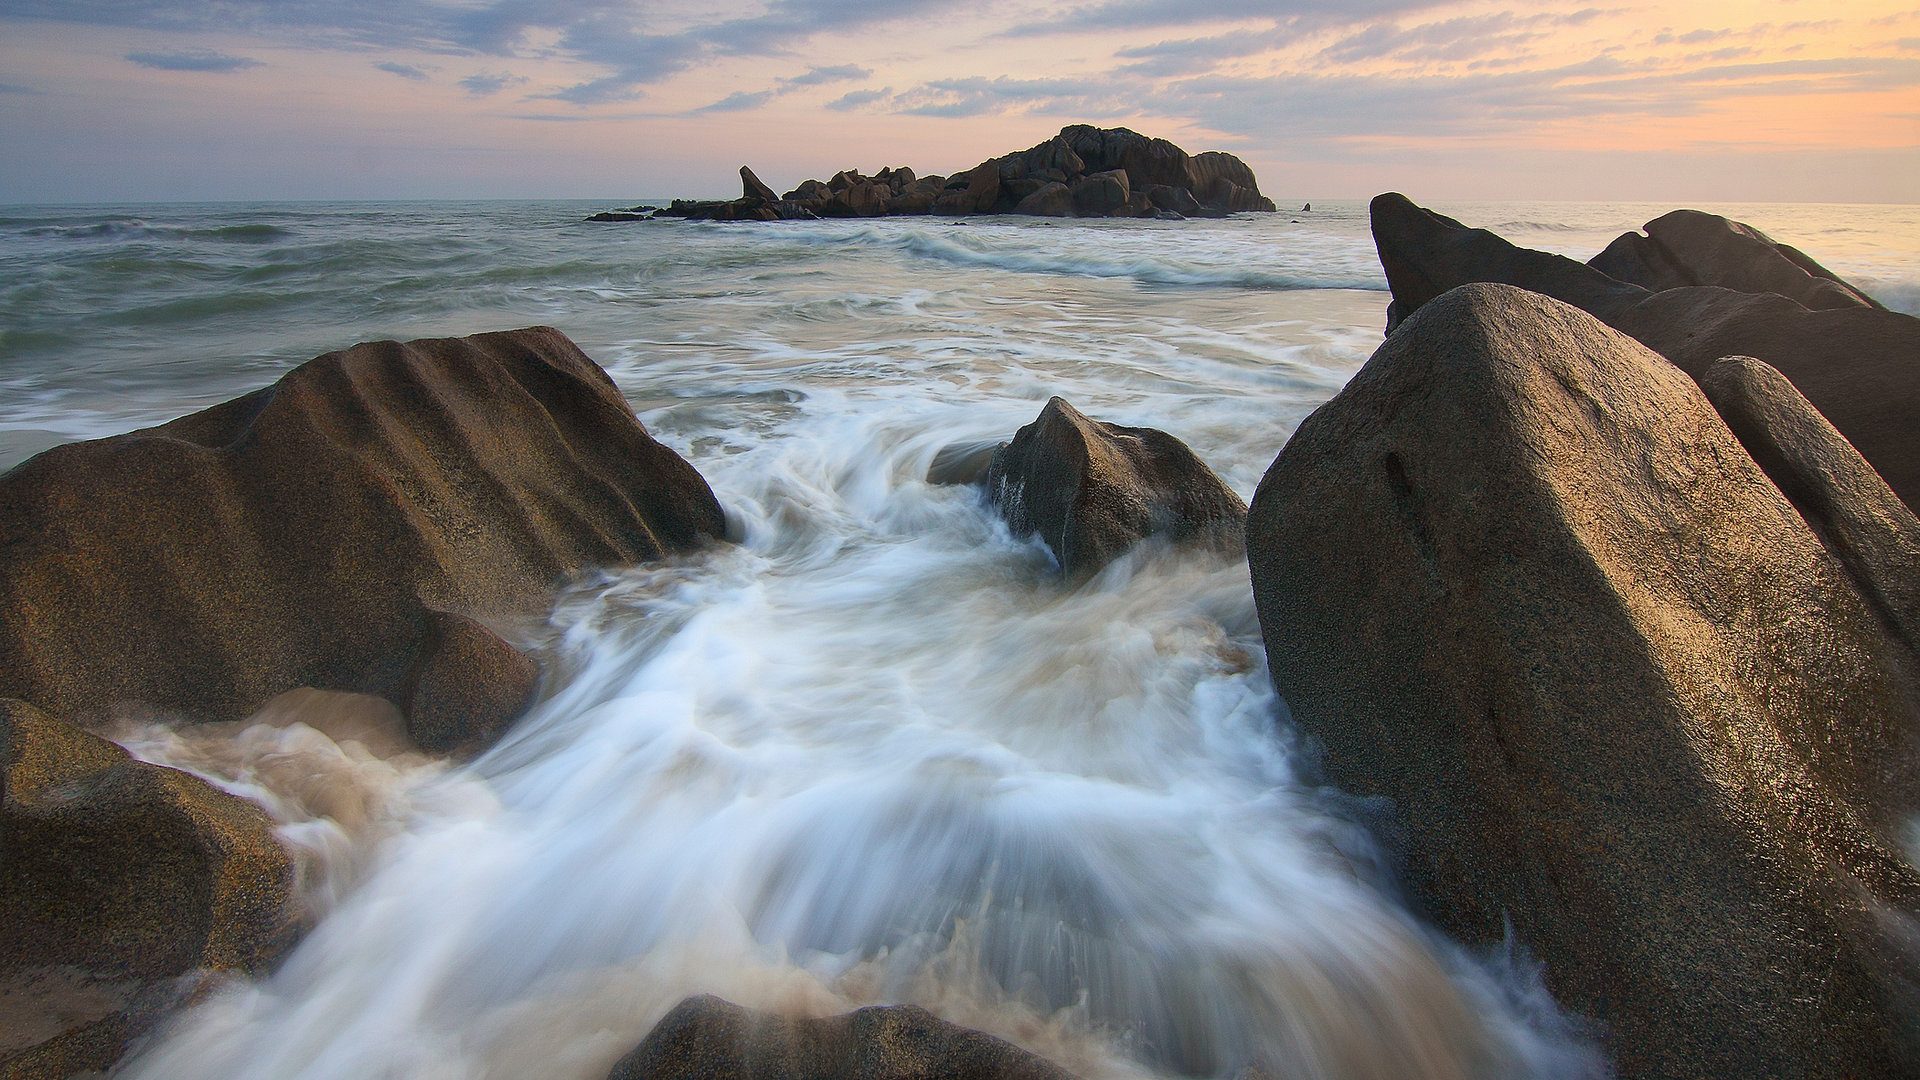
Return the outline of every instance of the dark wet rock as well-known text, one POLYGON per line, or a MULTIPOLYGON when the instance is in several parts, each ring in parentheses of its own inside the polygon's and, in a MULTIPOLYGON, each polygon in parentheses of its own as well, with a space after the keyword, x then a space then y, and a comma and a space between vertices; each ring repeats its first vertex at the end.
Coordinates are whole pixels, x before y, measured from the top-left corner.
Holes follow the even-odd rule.
POLYGON ((619 222, 647 220, 650 215, 646 213, 626 211, 603 211, 590 216, 584 220, 591 222, 619 222))
POLYGON ((660 1021, 649 1035, 611 1070, 607 1080, 934 1080, 1072 1080, 1065 1070, 996 1037, 948 1023, 913 1005, 869 1007, 836 1017, 796 1020, 749 1010, 708 994, 685 1000, 660 1021))
POLYGON ((816 179, 808 179, 800 184, 796 189, 785 194, 782 199, 798 202, 814 202, 823 200, 831 196, 833 192, 825 183, 816 179))
POLYGON ((1000 179, 997 165, 993 162, 986 162, 965 173, 948 178, 944 192, 935 200, 934 213, 965 215, 990 212, 997 202, 1000 192, 1000 179))
POLYGON ((986 440, 951 444, 940 449, 931 461, 926 479, 928 483, 939 485, 960 485, 983 484, 996 452, 1008 444, 1004 441, 986 440))
POLYGON ((1920 319, 1863 305, 1814 311, 1778 293, 1745 293, 1712 286, 1680 287, 1653 292, 1561 256, 1516 247, 1495 235, 1418 207, 1399 194, 1386 194, 1372 201, 1373 231, 1394 298, 1389 310, 1389 329, 1437 295, 1471 281, 1503 282, 1547 295, 1580 308, 1655 350, 1696 377, 1721 356, 1752 356, 1779 370, 1872 465, 1910 508, 1920 499, 1920 440, 1912 436, 1920 419, 1920 319))
POLYGON ((823 217, 878 217, 887 213, 889 202, 888 189, 883 185, 868 180, 843 187, 821 205, 819 212, 823 217))
MULTIPOLYGON (((1920 968, 1906 944, 1920 909, 1920 880, 1897 841, 1920 802, 1913 671, 1847 569, 1755 463, 1690 378, 1637 343, 1561 302, 1503 285, 1475 284, 1434 298, 1400 326, 1342 392, 1303 423, 1262 481, 1246 524, 1252 581, 1275 685, 1300 726, 1322 743, 1328 779, 1357 796, 1391 800, 1410 893, 1449 934, 1478 947, 1516 938, 1543 960, 1547 985, 1564 1007, 1603 1022, 1621 1076, 1894 1077, 1920 1069, 1920 968)), ((1744 370, 1728 376, 1737 393, 1797 419, 1764 421, 1776 439, 1817 463, 1844 444, 1795 429, 1808 420, 1781 387, 1744 370)), ((1847 494, 1868 474, 1858 465, 1837 469, 1841 516, 1871 517, 1890 497, 1847 494)))
POLYGON ((818 204, 798 202, 784 199, 768 205, 777 215, 779 220, 816 220, 822 216, 816 212, 818 204))
POLYGON ((1063 182, 1067 177, 1081 175, 1087 170, 1085 164, 1061 136, 1055 136, 1027 150, 1006 155, 997 160, 1003 182, 1028 178, 1044 181, 1063 182))
POLYGON ((202 984, 204 971, 261 973, 293 944, 299 921, 292 863, 274 835, 274 824, 257 806, 179 771, 134 760, 124 749, 17 701, 0 700, 0 942, 0 1076, 53 1078, 106 1069, 143 1033, 202 984))
POLYGON ((1035 422, 1021 428, 1010 443, 994 454, 986 481, 988 498, 998 507, 1016 535, 1038 533, 1054 553, 1069 580, 1089 577, 1131 546, 1149 538, 1236 550, 1241 543, 1246 506, 1183 442, 1157 429, 1124 427, 1090 419, 1061 398, 1051 398, 1035 422))
POLYGON ((743 199, 757 199, 765 203, 774 203, 780 201, 780 197, 754 174, 750 167, 742 164, 740 171, 743 188, 743 199))
POLYGON ((1126 172, 1118 169, 1087 176, 1070 187, 1076 212, 1082 216, 1095 217, 1109 216, 1126 209, 1131 192, 1126 172))
POLYGON ((484 626, 466 616, 431 610, 426 619, 426 639, 422 647, 420 669, 411 677, 409 695, 403 709, 410 738, 421 748, 433 753, 467 754, 492 744, 533 702, 540 675, 534 662, 484 626))
POLYGON ((1152 185, 1144 190, 1147 195, 1158 208, 1186 216, 1198 213, 1200 209, 1200 203, 1188 188, 1165 185, 1152 185))
POLYGON ((259 807, 177 770, 137 761, 120 747, 17 701, 0 699, 0 725, 7 735, 6 796, 0 819, 8 855, 0 885, 0 959, 6 966, 67 964, 97 972, 136 978, 172 977, 198 968, 263 972, 291 943, 296 929, 291 860, 273 835, 274 824, 259 807))
POLYGON ((1190 187, 1196 197, 1205 204, 1232 212, 1274 212, 1276 208, 1271 200, 1261 195, 1251 168, 1235 156, 1224 152, 1211 151, 1195 155, 1189 163, 1190 187))
POLYGON ((1645 224, 1645 234, 1628 232, 1587 264, 1612 277, 1655 291, 1690 286, 1715 286, 1748 293, 1774 292, 1815 310, 1850 307, 1882 307, 1878 303, 1794 247, 1777 243, 1754 227, 1716 215, 1685 209, 1672 212, 1645 224))
MULTIPOLYGON (((279 693, 302 686, 377 694, 400 706, 465 700, 487 706, 460 719, 438 710, 409 721, 460 743, 503 726, 500 704, 522 697, 525 670, 505 661, 453 665, 486 681, 448 697, 435 647, 450 624, 504 627, 543 611, 556 585, 583 568, 632 564, 692 550, 726 532, 720 505, 691 465, 647 435, 610 379, 558 331, 536 328, 464 338, 364 344, 311 361, 260 391, 158 427, 46 451, 0 479, 0 694, 31 702, 53 715, 85 719, 139 706, 189 720, 239 720, 279 693)), ((502 655, 489 643, 471 656, 502 655)))
POLYGON ((1013 213, 1026 215, 1056 217, 1071 217, 1076 215, 1076 201, 1072 191, 1064 184, 1056 182, 1046 182, 1043 186, 1022 198, 1015 206, 1013 213))

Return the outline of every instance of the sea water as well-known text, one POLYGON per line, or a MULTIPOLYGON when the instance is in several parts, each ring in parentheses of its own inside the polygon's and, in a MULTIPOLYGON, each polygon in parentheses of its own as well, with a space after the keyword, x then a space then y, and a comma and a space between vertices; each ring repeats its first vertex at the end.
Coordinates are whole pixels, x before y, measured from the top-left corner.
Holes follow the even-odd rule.
MULTIPOLYGON (((250 726, 124 728, 115 734, 141 757, 189 769, 267 806, 296 852, 312 931, 270 977, 236 981, 174 1021, 120 1069, 134 1077, 598 1077, 683 996, 704 992, 801 1017, 906 1001, 1041 1052, 1087 1078, 1235 1075, 1250 1064, 1277 1078, 1603 1076, 1590 1025, 1555 1008, 1521 942, 1477 953, 1442 940, 1408 907, 1368 826, 1388 811, 1329 789, 1269 683, 1244 560, 1140 550, 1079 587, 1063 584, 1044 545, 1009 533, 973 490, 925 484, 926 466, 946 443, 1007 438, 1057 394, 1099 419, 1171 431, 1245 498, 1301 419, 1340 388, 1379 342, 1387 296, 1361 202, 1197 222, 904 219, 797 223, 585 223, 582 202, 12 208, 0 210, 0 469, 48 446, 153 424, 264 385, 304 359, 360 340, 462 334, 539 323, 558 326, 610 371, 651 433, 694 462, 724 503, 740 542, 690 558, 582 575, 520 637, 551 673, 542 703, 492 751, 462 767, 433 761, 340 723, 337 703, 289 698, 250 726)), ((1715 207, 1795 244, 1896 309, 1920 306, 1920 207, 1715 207)), ((1504 204, 1438 208, 1523 244, 1585 257, 1668 206, 1504 204)))

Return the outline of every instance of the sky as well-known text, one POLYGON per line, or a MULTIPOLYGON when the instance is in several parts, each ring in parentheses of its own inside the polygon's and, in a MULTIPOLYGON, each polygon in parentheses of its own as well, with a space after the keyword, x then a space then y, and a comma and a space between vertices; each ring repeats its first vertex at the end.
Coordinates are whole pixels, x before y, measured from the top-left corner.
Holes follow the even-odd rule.
POLYGON ((1920 202, 1920 8, 1915 0, 1676 0, 1660 3, 1373 0, 973 0, 85 0, 0 0, 0 203, 255 199, 734 196, 743 163, 780 191, 842 169, 908 164, 921 173, 950 173, 1041 141, 1068 123, 1126 126, 1196 151, 1222 149, 1243 157, 1275 200, 1361 198, 1391 188, 1436 201, 1540 199, 1668 201, 1920 202))

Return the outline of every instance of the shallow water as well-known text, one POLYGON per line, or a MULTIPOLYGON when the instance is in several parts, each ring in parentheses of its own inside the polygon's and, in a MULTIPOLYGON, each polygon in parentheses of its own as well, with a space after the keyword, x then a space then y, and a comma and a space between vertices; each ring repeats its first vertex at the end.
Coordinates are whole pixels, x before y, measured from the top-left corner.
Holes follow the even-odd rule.
MULTIPOLYGON (((741 530, 738 547, 576 582, 523 638, 557 673, 544 704, 486 757, 462 769, 397 752, 364 702, 281 701, 259 726, 119 732, 136 754, 189 768, 268 805, 297 851, 314 930, 274 976, 218 995, 121 1071, 136 1077, 598 1077, 683 996, 701 991, 802 1016, 905 1000, 1044 1052, 1086 1077, 1226 1076, 1257 1062, 1277 1077, 1587 1077, 1603 1070, 1575 1023, 1555 1012, 1522 955, 1469 955, 1437 939, 1400 905, 1356 805, 1323 786, 1268 683, 1244 562, 1142 550, 1079 589, 1062 586, 1043 546, 1010 536, 972 491, 924 484, 929 460, 947 442, 1006 438, 1056 393, 1103 420, 1168 429, 1246 497, 1300 419, 1344 384, 1378 342, 1387 298, 1359 203, 1294 214, 1193 223, 944 221, 581 225, 582 204, 103 208, 0 211, 0 468, 50 443, 150 424, 264 384, 303 359, 357 340, 557 324, 612 373, 651 432, 695 462, 741 530)), ((1920 235, 1914 208, 1739 208, 1740 215, 1846 274, 1887 274, 1895 306, 1920 235)), ((1440 207, 1524 243, 1584 255, 1666 207, 1440 207)))

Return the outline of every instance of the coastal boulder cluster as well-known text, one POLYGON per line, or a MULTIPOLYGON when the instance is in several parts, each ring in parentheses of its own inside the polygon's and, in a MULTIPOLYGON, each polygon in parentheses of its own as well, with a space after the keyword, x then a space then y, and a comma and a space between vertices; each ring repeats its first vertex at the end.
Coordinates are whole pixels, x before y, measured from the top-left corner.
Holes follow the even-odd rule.
MULTIPOLYGON (((1388 194, 1373 203, 1374 233, 1393 293, 1386 341, 1344 390, 1298 427, 1246 506, 1174 435, 1096 421, 1057 397, 1006 442, 954 445, 934 459, 930 482, 976 485, 1017 534, 1038 534, 1073 587, 1128 552, 1175 544, 1246 556, 1274 682, 1339 786, 1378 807, 1414 904, 1467 945, 1524 947, 1562 1007, 1592 1020, 1621 1076, 1895 1077, 1920 1073, 1920 572, 1920 321, 1885 309, 1802 254, 1726 219, 1681 210, 1625 236, 1588 264, 1521 248, 1388 194)), ((0 1036, 0 1076, 63 1077, 106 1069, 167 1012, 203 995, 219 972, 266 972, 305 930, 290 860, 265 810, 182 772, 139 761, 97 733, 118 719, 244 723, 283 694, 324 691, 383 699, 398 741, 434 753, 466 755, 493 743, 540 693, 539 667, 510 642, 570 574, 698 551, 728 534, 721 506, 692 466, 647 435, 608 376, 555 329, 535 328, 466 338, 365 344, 306 363, 269 388, 150 430, 55 448, 0 477, 0 1036)), ((777 198, 746 171, 747 196, 682 216, 1059 211, 1084 214, 1270 209, 1241 163, 1118 130, 1079 128, 951 179, 843 174, 777 198)), ((1063 1080, 1067 1073, 1027 1051, 904 1005, 799 1021, 700 996, 681 1003, 612 1068, 611 1077, 1063 1080)))
POLYGON ((1274 682, 1301 727, 1323 743, 1328 777, 1352 795, 1391 799, 1406 885, 1427 915, 1458 940, 1491 948, 1516 939, 1544 963, 1545 981, 1563 1007, 1599 1021, 1620 1076, 1894 1077, 1920 1073, 1920 883, 1913 830, 1920 794, 1920 526, 1910 508, 1920 491, 1920 320, 1887 311, 1800 253, 1726 219, 1680 211, 1622 238, 1589 264, 1525 249, 1385 194, 1373 202, 1373 229, 1394 295, 1387 340, 1342 392, 1304 421, 1260 484, 1246 525, 1252 581, 1274 682))
POLYGON ((651 216, 720 221, 761 221, 920 215, 1016 214, 1051 217, 1124 217, 1181 220, 1192 217, 1220 217, 1239 211, 1274 212, 1274 203, 1260 194, 1252 169, 1232 154, 1211 151, 1191 156, 1175 144, 1125 129, 1073 125, 1034 147, 986 161, 961 174, 921 176, 908 167, 887 167, 870 176, 849 169, 826 181, 810 179, 780 196, 742 165, 743 196, 721 201, 676 200, 666 208, 639 207, 593 215, 589 221, 640 220, 651 216))

